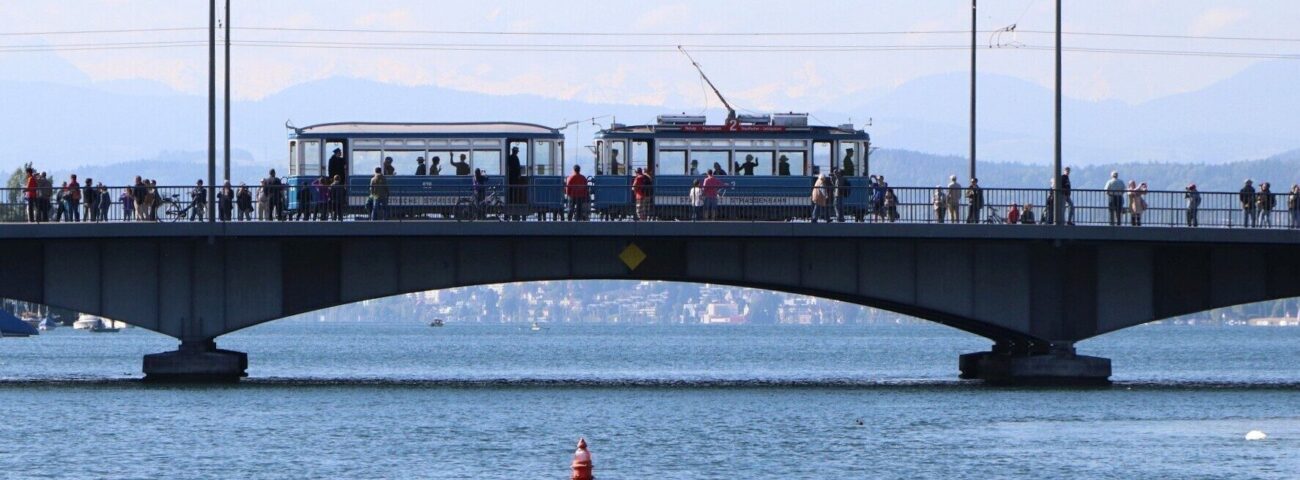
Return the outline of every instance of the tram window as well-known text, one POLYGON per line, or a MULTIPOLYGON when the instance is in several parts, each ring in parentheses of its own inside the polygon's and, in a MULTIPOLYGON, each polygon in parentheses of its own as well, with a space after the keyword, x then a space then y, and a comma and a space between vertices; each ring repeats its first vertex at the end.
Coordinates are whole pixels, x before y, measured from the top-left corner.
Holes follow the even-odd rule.
POLYGON ((520 170, 520 175, 529 175, 530 173, 528 169, 529 159, 529 154, 530 150, 527 141, 523 140, 511 140, 507 142, 506 154, 508 160, 508 156, 514 148, 519 148, 518 155, 520 170))
POLYGON ((349 175, 358 175, 371 176, 374 172, 374 168, 379 167, 383 158, 381 150, 353 150, 353 164, 354 168, 349 175))
POLYGON ((427 174, 432 176, 451 175, 455 175, 455 168, 451 166, 449 162, 452 158, 452 152, 447 150, 428 150, 426 156, 426 162, 427 174))
POLYGON ((855 176, 860 174, 861 170, 859 167, 861 164, 861 150, 857 142, 839 142, 840 151, 837 158, 839 159, 838 166, 844 175, 849 176, 855 176))
POLYGON ((319 140, 304 140, 302 143, 302 151, 300 175, 318 175, 322 172, 321 163, 320 143, 319 140))
MULTIPOLYGON (((687 174, 686 165, 686 152, 679 150, 672 150, 666 151, 660 150, 657 156, 657 164, 655 169, 656 175, 683 175, 687 174)), ((691 175, 700 175, 698 170, 691 175)))
POLYGON ((624 140, 609 141, 609 157, 606 159, 601 159, 606 163, 605 168, 602 169, 610 175, 627 175, 625 151, 626 153, 626 144, 624 140))
POLYGON ((649 152, 648 143, 644 141, 633 141, 627 160, 630 162, 629 172, 635 172, 635 168, 641 168, 652 172, 655 170, 649 166, 649 152))
POLYGON ((302 162, 302 158, 299 156, 299 152, 297 150, 298 142, 291 140, 289 143, 289 175, 294 176, 298 174, 299 166, 302 162))
POLYGON ((533 157, 529 175, 545 176, 546 175, 556 175, 560 173, 558 165, 554 161, 556 157, 553 152, 554 142, 548 141, 535 141, 533 145, 533 157))
POLYGON ((814 142, 813 146, 812 167, 809 174, 816 175, 820 174, 829 175, 832 164, 832 152, 830 142, 814 142))
POLYGON ((750 175, 769 176, 775 174, 773 159, 773 152, 749 151, 744 152, 736 152, 736 175, 750 175))
POLYGON ((804 168, 806 155, 804 151, 780 151, 778 155, 775 168, 777 176, 799 175, 797 176, 805 175, 804 168))
MULTIPOLYGON (((385 156, 393 158, 394 175, 414 175, 418 164, 418 159, 424 157, 426 151, 422 150, 399 150, 395 151, 385 151, 385 156)), ((425 166, 427 167, 427 158, 425 166)))
POLYGON ((429 152, 430 175, 470 175, 472 171, 469 159, 469 152, 460 150, 436 150, 429 152))
POLYGON ((473 168, 482 170, 485 175, 502 175, 502 159, 500 150, 474 150, 471 156, 473 168))
POLYGON ((716 175, 727 175, 731 173, 730 164, 730 151, 691 151, 690 155, 692 162, 698 162, 698 165, 702 172, 713 169, 716 175))

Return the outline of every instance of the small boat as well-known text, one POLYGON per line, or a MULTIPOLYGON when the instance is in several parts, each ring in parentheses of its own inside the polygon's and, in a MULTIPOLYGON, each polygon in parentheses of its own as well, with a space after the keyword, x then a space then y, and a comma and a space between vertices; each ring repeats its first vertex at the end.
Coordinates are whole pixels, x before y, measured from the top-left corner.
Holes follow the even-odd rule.
POLYGON ((97 316, 82 314, 73 325, 73 329, 86 330, 97 333, 114 333, 119 332, 121 328, 112 321, 97 316))
POLYGON ((58 327, 58 323, 48 318, 45 318, 40 321, 37 328, 41 331, 47 331, 52 330, 58 327))
POLYGON ((444 320, 440 318, 436 318, 428 325, 431 327, 443 327, 445 323, 444 324, 444 320))
POLYGON ((531 323, 531 331, 538 331, 542 330, 542 327, 535 321, 531 323))

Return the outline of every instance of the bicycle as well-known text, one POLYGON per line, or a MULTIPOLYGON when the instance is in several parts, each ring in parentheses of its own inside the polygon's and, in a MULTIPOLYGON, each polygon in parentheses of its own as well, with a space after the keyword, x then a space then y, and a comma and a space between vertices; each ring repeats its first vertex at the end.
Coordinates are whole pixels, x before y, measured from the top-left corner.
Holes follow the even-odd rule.
POLYGON ((983 223, 988 224, 1005 224, 1007 223, 1005 218, 999 215, 997 209, 993 207, 986 207, 988 211, 987 215, 983 222, 983 223))
POLYGON ((179 194, 174 194, 169 197, 164 199, 160 208, 163 217, 172 222, 181 221, 187 219, 196 205, 193 201, 183 206, 179 194))
POLYGON ((481 202, 476 200, 473 196, 460 198, 455 205, 453 216, 457 221, 466 221, 481 220, 490 218, 500 220, 504 207, 504 203, 498 194, 495 188, 488 188, 485 197, 481 202))

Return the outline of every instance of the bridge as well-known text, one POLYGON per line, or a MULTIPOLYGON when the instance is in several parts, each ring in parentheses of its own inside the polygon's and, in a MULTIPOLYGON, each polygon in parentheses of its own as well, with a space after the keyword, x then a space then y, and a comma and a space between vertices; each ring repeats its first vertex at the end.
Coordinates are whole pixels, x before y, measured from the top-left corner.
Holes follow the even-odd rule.
POLYGON ((579 279, 626 279, 713 283, 811 295, 894 311, 945 324, 992 340, 991 350, 961 356, 960 376, 998 383, 1107 383, 1112 370, 1109 359, 1077 354, 1074 343, 1105 333, 1169 317, 1250 302, 1300 296, 1300 235, 1285 230, 1146 227, 965 225, 766 222, 405 222, 0 224, 0 296, 110 317, 179 339, 178 350, 145 356, 143 368, 147 380, 232 381, 245 375, 247 355, 216 348, 221 335, 291 315, 396 294, 494 283, 579 279))

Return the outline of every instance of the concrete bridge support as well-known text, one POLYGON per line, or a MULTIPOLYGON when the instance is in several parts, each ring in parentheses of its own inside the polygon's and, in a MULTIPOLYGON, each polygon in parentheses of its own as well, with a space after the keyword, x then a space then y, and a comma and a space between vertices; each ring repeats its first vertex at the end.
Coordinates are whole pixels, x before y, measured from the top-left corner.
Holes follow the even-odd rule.
POLYGON ((145 355, 143 362, 144 380, 148 382, 169 383, 233 383, 246 376, 248 361, 246 353, 221 349, 217 348, 214 339, 192 341, 182 341, 177 350, 145 355))

